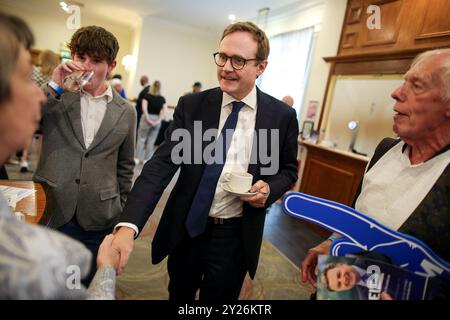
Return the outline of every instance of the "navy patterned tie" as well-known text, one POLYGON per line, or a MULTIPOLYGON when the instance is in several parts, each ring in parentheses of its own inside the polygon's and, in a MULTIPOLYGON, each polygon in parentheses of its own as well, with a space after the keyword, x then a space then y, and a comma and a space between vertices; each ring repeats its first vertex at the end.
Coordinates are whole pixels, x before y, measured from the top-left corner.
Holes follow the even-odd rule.
POLYGON ((228 130, 234 130, 237 124, 239 112, 246 103, 236 101, 232 102, 233 108, 225 123, 217 140, 216 140, 219 144, 223 138, 223 148, 219 160, 216 154, 215 160, 212 164, 207 164, 205 168, 190 209, 188 213, 185 225, 188 232, 191 238, 195 237, 203 233, 205 229, 208 215, 213 201, 217 184, 225 163, 227 153, 231 143, 232 136, 226 134, 228 130))

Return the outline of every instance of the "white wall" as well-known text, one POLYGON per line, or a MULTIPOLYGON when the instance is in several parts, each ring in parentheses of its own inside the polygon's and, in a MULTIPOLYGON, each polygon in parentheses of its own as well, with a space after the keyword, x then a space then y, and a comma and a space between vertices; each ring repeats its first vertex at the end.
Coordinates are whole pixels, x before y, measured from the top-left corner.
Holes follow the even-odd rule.
POLYGON ((306 28, 320 25, 322 21, 323 14, 325 7, 323 1, 316 1, 307 6, 298 5, 298 9, 283 13, 273 17, 269 18, 267 25, 265 29, 266 34, 269 38, 278 34, 289 32, 306 28))
MULTIPOLYGON (((62 42, 69 41, 75 30, 69 30, 66 26, 66 20, 70 16, 61 10, 50 10, 22 7, 16 7, 2 4, 2 11, 19 16, 27 22, 32 30, 35 37, 35 48, 41 50, 49 49, 55 52, 59 53, 62 42)), ((113 73, 120 73, 123 77, 125 87, 127 87, 129 78, 128 72, 123 67, 121 62, 124 55, 133 53, 132 41, 135 32, 133 28, 107 20, 91 16, 82 12, 81 13, 81 26, 96 25, 103 27, 115 35, 119 43, 120 48, 117 57, 117 66, 113 73)))
POLYGON ((315 128, 317 128, 329 73, 330 65, 323 60, 324 57, 336 56, 339 44, 340 37, 346 9, 347 0, 325 0, 322 21, 317 37, 312 58, 310 76, 306 89, 304 102, 300 119, 301 123, 305 117, 307 106, 309 101, 319 101, 319 106, 316 115, 315 124, 315 128))
POLYGON ((322 22, 315 46, 312 58, 310 75, 305 95, 303 112, 301 118, 303 121, 309 101, 319 101, 319 107, 316 114, 315 127, 317 129, 320 114, 328 78, 328 74, 330 70, 330 65, 323 60, 324 57, 331 57, 336 55, 338 48, 341 35, 342 25, 344 23, 345 11, 347 4, 347 0, 325 0, 322 22))
POLYGON ((191 90, 192 84, 196 81, 201 81, 204 90, 218 85, 216 78, 216 69, 212 55, 218 48, 220 35, 212 35, 201 30, 151 17, 143 18, 136 74, 133 84, 132 93, 136 96, 141 89, 139 79, 141 75, 148 75, 151 83, 156 80, 161 81, 161 92, 169 105, 176 105, 180 96, 191 90))
POLYGON ((305 90, 304 100, 301 107, 301 113, 298 117, 301 124, 305 118, 306 109, 310 100, 319 101, 319 108, 316 114, 316 128, 319 117, 321 105, 324 97, 329 70, 329 65, 323 59, 323 57, 332 56, 336 56, 345 13, 347 0, 325 0, 321 1, 313 1, 306 5, 299 4, 297 10, 291 10, 277 16, 270 18, 265 29, 266 33, 269 37, 279 34, 314 26, 315 30, 311 55, 311 63, 309 72, 309 76, 305 90))
POLYGON ((329 118, 324 137, 327 144, 335 146, 337 149, 348 150, 351 140, 352 134, 348 127, 348 123, 353 120, 359 122, 359 126, 356 141, 354 148, 358 151, 366 154, 371 158, 378 143, 385 137, 395 137, 392 128, 392 120, 393 112, 392 107, 394 102, 390 95, 403 81, 403 75, 371 75, 349 76, 339 76, 333 77, 336 81, 334 85, 333 96, 330 100, 330 111, 329 118))

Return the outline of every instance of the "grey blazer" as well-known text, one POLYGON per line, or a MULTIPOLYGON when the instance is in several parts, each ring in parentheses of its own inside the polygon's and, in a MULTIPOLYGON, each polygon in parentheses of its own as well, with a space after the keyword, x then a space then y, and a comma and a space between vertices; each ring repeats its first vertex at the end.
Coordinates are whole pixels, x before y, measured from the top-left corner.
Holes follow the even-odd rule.
POLYGON ((71 220, 75 213, 79 224, 87 231, 103 230, 112 227, 118 220, 132 183, 134 164, 135 134, 136 128, 136 112, 134 108, 113 91, 113 100, 107 104, 106 112, 98 132, 89 148, 85 147, 82 129, 80 107, 80 93, 64 93, 58 100, 48 91, 46 104, 42 108, 42 117, 41 126, 43 134, 43 141, 40 159, 33 180, 42 183, 47 196, 47 204, 44 219, 50 228, 58 228, 71 220))

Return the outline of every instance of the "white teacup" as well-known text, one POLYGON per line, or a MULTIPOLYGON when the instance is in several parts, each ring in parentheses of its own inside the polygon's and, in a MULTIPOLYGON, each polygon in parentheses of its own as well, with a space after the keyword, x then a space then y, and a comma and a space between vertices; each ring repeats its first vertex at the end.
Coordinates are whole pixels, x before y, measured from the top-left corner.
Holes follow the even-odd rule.
POLYGON ((224 174, 224 181, 228 186, 229 190, 235 192, 240 193, 244 193, 248 192, 251 188, 253 179, 252 175, 246 172, 229 172, 224 174))

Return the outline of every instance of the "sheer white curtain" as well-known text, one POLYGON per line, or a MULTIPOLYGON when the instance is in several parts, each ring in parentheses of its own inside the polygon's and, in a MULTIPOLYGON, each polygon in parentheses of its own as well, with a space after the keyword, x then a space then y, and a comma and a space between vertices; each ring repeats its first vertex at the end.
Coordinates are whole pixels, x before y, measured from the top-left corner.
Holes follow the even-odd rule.
POLYGON ((281 100, 286 95, 291 95, 294 99, 294 108, 296 109, 298 117, 300 116, 300 110, 303 100, 309 66, 314 29, 312 27, 287 33, 276 35, 270 39, 270 53, 266 70, 257 82, 261 90, 281 100))

